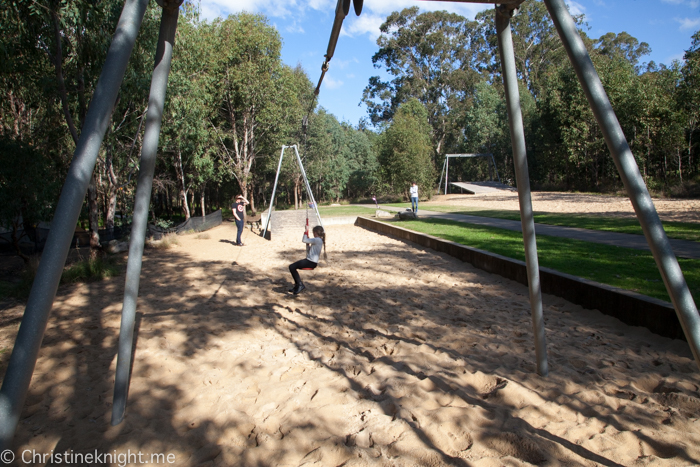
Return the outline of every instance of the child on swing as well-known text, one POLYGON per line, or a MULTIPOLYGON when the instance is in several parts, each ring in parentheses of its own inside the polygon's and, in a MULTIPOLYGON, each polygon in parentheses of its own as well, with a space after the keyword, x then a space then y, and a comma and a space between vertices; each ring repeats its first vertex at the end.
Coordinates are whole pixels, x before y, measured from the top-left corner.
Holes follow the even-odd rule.
POLYGON ((324 260, 327 260, 325 248, 325 232, 322 226, 315 226, 312 230, 313 238, 308 237, 308 219, 307 224, 302 240, 306 245, 307 252, 306 259, 300 260, 288 266, 295 283, 294 287, 288 291, 296 295, 305 289, 305 287, 299 276, 298 269, 314 269, 317 267, 322 249, 323 249, 324 260))

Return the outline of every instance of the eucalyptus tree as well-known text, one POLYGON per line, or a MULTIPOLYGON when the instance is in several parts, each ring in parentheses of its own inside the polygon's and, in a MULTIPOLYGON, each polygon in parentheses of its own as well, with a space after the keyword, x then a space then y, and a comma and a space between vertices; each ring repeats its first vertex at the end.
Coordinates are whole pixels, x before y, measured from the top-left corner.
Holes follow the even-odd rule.
POLYGON ((0 152, 2 159, 0 166, 0 225, 7 228, 10 232, 12 243, 17 253, 27 264, 30 258, 23 253, 20 247, 20 241, 22 236, 31 232, 35 232, 35 228, 39 221, 48 218, 54 209, 58 194, 58 185, 54 174, 53 163, 44 152, 18 140, 0 136, 0 152))
POLYGON ((213 23, 215 38, 215 51, 212 67, 212 93, 219 104, 209 123, 215 132, 218 143, 217 151, 220 165, 225 173, 237 181, 243 195, 247 196, 254 162, 260 154, 262 140, 273 139, 273 134, 279 131, 281 108, 287 104, 281 98, 283 83, 281 79, 282 70, 281 54, 281 41, 278 31, 270 25, 265 17, 247 13, 241 13, 227 17, 224 21, 217 20, 213 23))
POLYGON ((594 41, 597 52, 612 58, 618 58, 623 59, 636 67, 639 65, 639 59, 651 53, 651 49, 648 43, 644 42, 640 43, 638 39, 623 31, 618 34, 611 32, 605 34, 594 41))
POLYGON ((303 161, 309 182, 312 188, 321 200, 339 200, 347 183, 349 176, 349 171, 344 150, 345 146, 345 135, 343 128, 334 115, 330 114, 325 109, 321 108, 309 119, 307 141, 304 147, 305 156, 303 161))
POLYGON ((686 145, 687 165, 688 169, 694 171, 697 164, 697 158, 693 157, 694 153, 694 149, 698 147, 700 132, 700 31, 696 31, 692 37, 691 45, 689 49, 685 51, 682 72, 683 79, 680 83, 677 95, 679 103, 684 112, 686 139, 686 145))
POLYGON ((27 2, 0 2, 0 136, 37 145, 44 143, 43 137, 51 139, 57 137, 41 134, 47 128, 55 128, 56 117, 51 112, 51 98, 44 85, 47 76, 53 72, 44 52, 37 47, 37 38, 41 29, 40 22, 27 20, 32 16, 31 4, 27 2), (55 124, 41 125, 50 121, 55 124))
MULTIPOLYGON (((566 189, 615 189, 621 186, 618 174, 604 140, 603 136, 572 68, 567 65, 561 67, 547 81, 545 90, 537 103, 539 126, 536 130, 536 151, 550 168, 550 174, 545 177, 551 182, 563 184, 566 189)), ((622 127, 629 140, 634 144, 634 118, 639 98, 639 78, 632 64, 623 58, 604 55, 593 52, 591 57, 622 127)), ((645 162, 635 153, 641 168, 645 162)))
MULTIPOLYGON (((32 115, 33 127, 40 130, 30 137, 33 145, 43 144, 59 163, 54 166, 64 171, 75 148, 87 112, 87 108, 103 65, 112 35, 104 32, 114 30, 123 4, 118 0, 105 0, 97 3, 86 0, 63 2, 55 0, 42 0, 30 1, 18 0, 11 2, 3 2, 1 9, 3 17, 3 41, 7 41, 12 59, 2 62, 13 69, 14 83, 2 88, 9 90, 10 104, 10 115, 17 115, 12 119, 20 124, 27 119, 20 114, 25 111, 32 115), (27 96, 32 95, 34 100, 27 110, 27 96)), ((88 197, 91 237, 91 246, 99 246, 98 224, 99 220, 98 197, 101 191, 108 200, 115 193, 100 189, 101 181, 107 180, 114 167, 112 157, 114 153, 108 149, 100 154, 100 159, 88 189, 88 197)), ((144 32, 139 39, 140 43, 148 42, 149 33, 152 38, 151 43, 155 44, 154 35, 149 32, 157 18, 157 6, 153 5, 148 10, 144 24, 144 32)), ((116 105, 117 111, 111 131, 133 131, 124 115, 119 111, 120 103, 128 92, 122 91, 116 105)), ((108 135, 105 148, 115 148, 109 142, 108 135)), ((108 201, 104 201, 103 205, 114 206, 108 201)), ((113 216, 113 210, 107 209, 108 215, 113 216)), ((138 76, 136 81, 143 80, 143 76, 138 76)))
POLYGON ((378 172, 379 168, 376 151, 371 141, 369 131, 365 130, 357 129, 348 124, 344 123, 342 126, 345 134, 344 157, 348 164, 349 176, 346 186, 347 198, 355 198, 366 197, 372 194, 376 189, 378 185, 378 172))
MULTIPOLYGON (((280 74, 280 86, 277 98, 279 105, 277 109, 277 118, 273 132, 269 131, 261 142, 261 153, 269 161, 270 172, 276 170, 280 150, 282 145, 290 146, 296 144, 302 161, 306 165, 309 159, 309 150, 310 131, 315 131, 318 122, 313 112, 316 105, 313 83, 309 79, 305 71, 299 66, 294 67, 282 66, 280 74), (306 118, 311 119, 304 125, 306 118)), ((292 187, 292 196, 295 209, 299 209, 304 188, 302 173, 295 156, 285 158, 281 172, 282 184, 292 187)), ((255 210, 251 196, 251 210, 255 210)), ((254 177, 251 183, 258 183, 254 177)))
POLYGON ((219 181, 215 163, 215 155, 217 144, 209 119, 218 102, 211 92, 213 78, 213 63, 216 59, 216 42, 214 26, 199 20, 198 11, 190 5, 185 5, 178 27, 178 35, 173 54, 172 67, 168 85, 162 130, 163 159, 159 173, 160 186, 154 186, 168 198, 171 186, 176 186, 185 221, 193 215, 190 208, 189 195, 199 194, 201 216, 205 216, 205 197, 206 187, 219 181))
POLYGON ((420 186, 424 193, 432 193, 435 183, 436 175, 432 157, 432 150, 431 129, 428 119, 428 113, 422 103, 414 98, 401 105, 395 115, 393 120, 383 133, 378 160, 384 189, 390 193, 401 194, 408 198, 408 191, 412 182, 416 182, 420 186))
MULTIPOLYGON (((557 70, 562 63, 567 61, 566 54, 557 32, 544 4, 541 0, 533 0, 521 4, 516 14, 511 20, 514 52, 516 61, 516 68, 519 79, 523 81, 531 94, 537 98, 542 93, 547 75, 557 70)), ((476 20, 479 24, 479 33, 483 38, 483 42, 488 49, 488 55, 482 54, 494 82, 502 82, 494 13, 493 9, 477 13, 476 20)), ((576 24, 581 25, 582 17, 575 17, 576 24)))
POLYGON ((648 181, 665 185, 673 182, 669 176, 675 173, 681 183, 683 165, 681 157, 684 144, 683 113, 676 101, 677 88, 682 78, 679 64, 675 63, 672 67, 651 67, 637 79, 637 89, 632 104, 631 115, 633 123, 633 133, 630 137, 632 149, 640 162, 642 173, 648 181))
POLYGON ((478 31, 478 24, 459 15, 443 11, 420 13, 417 6, 390 14, 380 28, 382 33, 377 41, 379 50, 372 58, 375 68, 381 68, 393 78, 389 81, 382 81, 380 77, 371 77, 361 99, 367 106, 373 124, 390 121, 401 105, 412 98, 418 99, 425 107, 432 130, 435 155, 443 152, 445 143, 451 133, 459 132, 459 116, 469 104, 476 84, 481 80, 481 74, 487 61, 478 31))

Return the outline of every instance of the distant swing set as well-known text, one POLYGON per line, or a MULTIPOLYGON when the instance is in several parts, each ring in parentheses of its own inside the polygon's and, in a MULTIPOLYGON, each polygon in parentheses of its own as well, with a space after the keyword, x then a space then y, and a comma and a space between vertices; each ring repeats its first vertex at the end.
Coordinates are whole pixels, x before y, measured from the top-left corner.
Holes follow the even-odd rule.
MULTIPOLYGON (((0 392, 0 452, 10 448, 24 403, 79 215, 120 88, 149 0, 126 0, 99 79, 96 86, 52 222, 52 226, 29 297, 0 392)), ((700 316, 636 162, 589 55, 564 0, 543 0, 564 46, 607 144, 656 262, 696 362, 700 366, 700 316)), ((156 0, 163 9, 151 86, 135 199, 119 340, 111 423, 116 426, 124 419, 129 385, 135 316, 152 185, 166 90, 181 0, 156 0)), ((513 14, 525 0, 451 0, 456 2, 494 4, 498 45, 500 55, 523 230, 537 374, 548 375, 548 366, 538 262, 524 132, 510 22, 513 14)), ((353 3, 357 16, 361 13, 363 0, 338 0, 329 43, 315 95, 317 95, 335 49, 343 21, 353 3)), ((280 164, 286 148, 293 147, 303 174, 308 197, 313 198, 296 146, 283 146, 280 164)), ((265 232, 268 227, 274 199, 274 188, 265 232)))
POLYGON ((491 163, 489 166, 490 179, 493 180, 493 173, 494 171, 499 184, 501 181, 496 165, 494 157, 492 153, 483 153, 481 154, 446 154, 445 159, 439 181, 439 184, 437 190, 437 194, 439 194, 443 179, 442 176, 445 175, 445 185, 444 194, 447 195, 449 180, 449 158, 488 158, 491 163))

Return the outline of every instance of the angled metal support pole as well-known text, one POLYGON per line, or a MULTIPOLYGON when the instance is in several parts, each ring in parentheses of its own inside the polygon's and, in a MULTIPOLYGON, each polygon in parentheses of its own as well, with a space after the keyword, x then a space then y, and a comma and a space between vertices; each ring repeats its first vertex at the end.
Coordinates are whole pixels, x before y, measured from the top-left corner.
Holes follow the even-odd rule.
POLYGON ((318 207, 310 187, 304 167, 298 151, 297 145, 293 145, 292 147, 294 150, 297 160, 299 166, 303 176, 305 184, 305 187, 307 191, 307 197, 311 199, 321 227, 323 227, 322 219, 318 210, 318 207))
POLYGON ((290 146, 282 146, 280 157, 279 161, 272 193, 271 198, 270 205, 268 210, 268 214, 263 233, 263 238, 266 238, 267 231, 270 223, 273 206, 275 198, 276 189, 278 182, 279 175, 284 154, 285 149, 290 146))
POLYGON ((447 155, 445 158, 445 161, 443 162, 443 166, 439 179, 439 184, 437 189, 437 193, 439 196, 441 188, 442 184, 442 176, 444 175, 445 167, 447 159, 447 155))
POLYGON ((697 364, 700 366, 700 316, 681 270, 630 148, 600 80, 574 22, 563 0, 543 0, 557 29, 607 144, 642 228, 697 364))
POLYGON ((33 285, 0 392, 0 451, 9 449, 31 379, 57 289, 99 150, 108 126, 121 83, 149 0, 126 0, 99 79, 88 110, 83 127, 52 222, 51 229, 33 285))
POLYGON ((496 24, 499 49, 502 67, 513 153, 525 252, 532 320, 536 354, 537 373, 542 376, 548 376, 548 364, 538 261, 535 228, 532 207, 529 176, 527 162, 525 141, 513 45, 510 24, 510 18, 514 10, 506 6, 496 6, 496 24))
POLYGON ((445 194, 446 196, 448 191, 449 177, 449 155, 446 159, 445 174, 445 194))
POLYGON ((147 222, 163 111, 178 18, 180 1, 164 4, 159 2, 163 9, 156 54, 155 66, 153 71, 139 173, 138 177, 127 267, 122 315, 119 339, 111 424, 116 426, 124 419, 130 378, 134 324, 147 222))

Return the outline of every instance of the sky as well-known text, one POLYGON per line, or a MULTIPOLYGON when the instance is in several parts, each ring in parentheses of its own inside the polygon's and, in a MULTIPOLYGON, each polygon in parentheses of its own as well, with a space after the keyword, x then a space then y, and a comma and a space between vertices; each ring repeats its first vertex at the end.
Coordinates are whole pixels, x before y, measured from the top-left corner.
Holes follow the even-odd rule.
MULTIPOLYGON (((366 107, 361 102, 362 94, 371 76, 382 75, 381 71, 373 66, 371 58, 379 50, 376 41, 380 33, 379 27, 389 14, 407 7, 418 6, 422 11, 446 10, 472 19, 480 10, 493 9, 493 5, 439 1, 394 0, 364 0, 363 10, 359 18, 351 9, 343 24, 343 28, 319 95, 319 104, 339 119, 355 125, 367 114, 366 107)), ((682 60, 684 52, 690 47, 692 34, 700 29, 700 0, 567 0, 571 13, 585 15, 588 37, 597 38, 608 32, 626 32, 650 46, 651 54, 640 61, 669 65, 675 60, 682 60)), ((336 0, 201 0, 202 15, 209 20, 242 11, 264 14, 277 29, 283 40, 282 61, 291 66, 301 65, 315 85, 319 79, 333 24, 336 0)))

